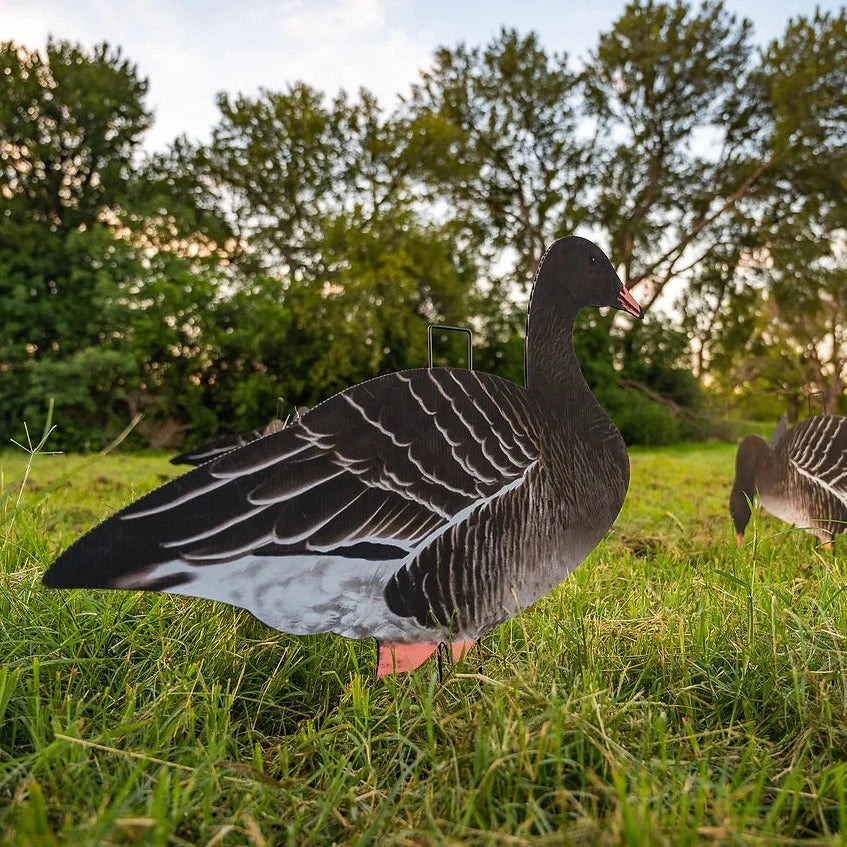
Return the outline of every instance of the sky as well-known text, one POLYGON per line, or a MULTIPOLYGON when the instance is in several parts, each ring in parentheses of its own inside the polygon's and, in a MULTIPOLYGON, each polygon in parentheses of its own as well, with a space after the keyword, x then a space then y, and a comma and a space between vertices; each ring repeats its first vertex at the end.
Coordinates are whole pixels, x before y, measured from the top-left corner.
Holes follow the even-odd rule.
MULTIPOLYGON (((547 49, 566 52, 574 59, 586 58, 599 36, 623 10, 625 0, 584 0, 556 3, 539 0, 315 0, 120 0, 0 0, 0 40, 12 39, 29 47, 43 47, 49 34, 90 45, 105 40, 122 47, 150 82, 148 101, 157 119, 144 144, 150 150, 160 149, 180 133, 204 141, 216 119, 215 94, 220 91, 254 93, 260 87, 280 89, 293 80, 303 80, 327 92, 364 86, 375 92, 383 103, 390 106, 398 92, 405 92, 430 61, 434 47, 462 42, 483 44, 504 25, 539 32, 547 49)), ((753 20, 757 40, 765 42, 779 35, 790 16, 812 13, 816 4, 808 0, 727 0, 730 11, 753 20)), ((821 7, 835 10, 841 3, 822 0, 821 7)))

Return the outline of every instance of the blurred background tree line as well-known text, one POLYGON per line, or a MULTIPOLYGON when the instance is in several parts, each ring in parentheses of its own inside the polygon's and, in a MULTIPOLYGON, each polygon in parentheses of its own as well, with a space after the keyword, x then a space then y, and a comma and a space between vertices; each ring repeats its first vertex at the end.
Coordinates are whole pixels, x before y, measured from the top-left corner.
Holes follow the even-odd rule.
MULTIPOLYGON (((49 398, 54 397, 61 448, 99 448, 142 411, 135 441, 167 447, 261 424, 276 414, 278 396, 288 407, 311 405, 342 388, 382 372, 425 365, 427 321, 474 326, 477 366, 522 381, 526 296, 546 244, 576 230, 601 244, 648 313, 643 325, 613 315, 585 314, 575 338, 585 375, 630 442, 655 443, 721 434, 721 417, 772 417, 787 409, 795 417, 809 391, 822 391, 828 410, 844 409, 847 374, 847 11, 794 17, 779 40, 757 46, 750 25, 718 3, 630 2, 580 66, 544 48, 536 35, 504 30, 487 45, 441 47, 408 95, 386 110, 369 92, 326 94, 300 82, 252 95, 220 93, 219 117, 207 144, 179 138, 165 151, 145 153, 140 145, 154 118, 145 103, 147 83, 119 49, 105 45, 89 49, 57 39, 42 47, 0 44, 0 441, 43 419, 49 398)), ((462 349, 443 341, 439 353, 460 363, 462 349)))

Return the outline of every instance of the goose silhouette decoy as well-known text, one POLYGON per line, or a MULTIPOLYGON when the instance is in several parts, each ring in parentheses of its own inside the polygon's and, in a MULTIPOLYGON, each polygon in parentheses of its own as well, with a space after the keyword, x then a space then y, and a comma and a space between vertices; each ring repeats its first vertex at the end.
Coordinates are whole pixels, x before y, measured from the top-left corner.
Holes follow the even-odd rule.
POLYGON ((273 628, 293 634, 335 633, 352 638, 374 637, 378 643, 377 675, 414 669, 446 642, 457 660, 478 638, 542 597, 574 570, 603 537, 619 513, 629 485, 629 458, 622 438, 589 389, 576 360, 572 340, 573 320, 584 306, 611 306, 640 318, 644 314, 601 250, 585 238, 569 237, 553 242, 540 264, 531 296, 525 346, 525 386, 479 371, 436 367, 391 373, 351 387, 316 406, 298 422, 214 459, 144 496, 76 541, 52 565, 42 578, 46 587, 154 590, 222 601, 245 609, 273 628))
POLYGON ((757 436, 748 436, 740 443, 736 457, 736 473, 730 497, 729 506, 739 544, 743 543, 743 536, 751 515, 750 503, 757 497, 765 510, 784 521, 805 529, 830 547, 835 535, 847 532, 847 417, 821 415, 805 419, 791 428, 781 418, 769 444, 757 436))

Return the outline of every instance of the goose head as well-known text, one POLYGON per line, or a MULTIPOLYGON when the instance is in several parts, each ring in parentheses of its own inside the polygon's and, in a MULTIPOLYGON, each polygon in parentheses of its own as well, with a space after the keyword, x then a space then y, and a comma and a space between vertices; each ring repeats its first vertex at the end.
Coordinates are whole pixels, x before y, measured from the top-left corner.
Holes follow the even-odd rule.
POLYGON ((757 495, 756 483, 757 473, 769 454, 770 449, 764 440, 756 435, 744 437, 737 450, 735 476, 729 500, 729 508, 736 532, 736 539, 739 546, 743 541, 744 533, 751 516, 751 503, 757 495))
POLYGON ((624 311, 637 318, 643 317, 643 310, 622 283, 612 264, 602 250, 589 240, 574 235, 556 240, 545 253, 537 272, 528 308, 525 354, 525 376, 527 389, 548 397, 555 396, 568 403, 575 400, 575 392, 584 398, 590 392, 575 357, 572 336, 575 318, 586 307, 611 307, 624 311))
POLYGON ((571 236, 555 241, 544 258, 539 274, 539 282, 545 277, 556 279, 556 291, 572 315, 588 306, 616 308, 640 319, 645 312, 621 281, 610 261, 601 249, 592 242, 582 237, 571 236))

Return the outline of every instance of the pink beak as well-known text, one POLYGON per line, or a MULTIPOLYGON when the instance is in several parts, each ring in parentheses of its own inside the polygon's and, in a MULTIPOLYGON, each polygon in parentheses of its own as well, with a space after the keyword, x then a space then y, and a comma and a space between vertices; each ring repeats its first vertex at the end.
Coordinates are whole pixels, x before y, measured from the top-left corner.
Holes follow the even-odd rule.
POLYGON ((625 312, 639 319, 643 318, 644 312, 642 307, 634 298, 628 289, 624 286, 622 286, 619 293, 616 307, 625 312))

